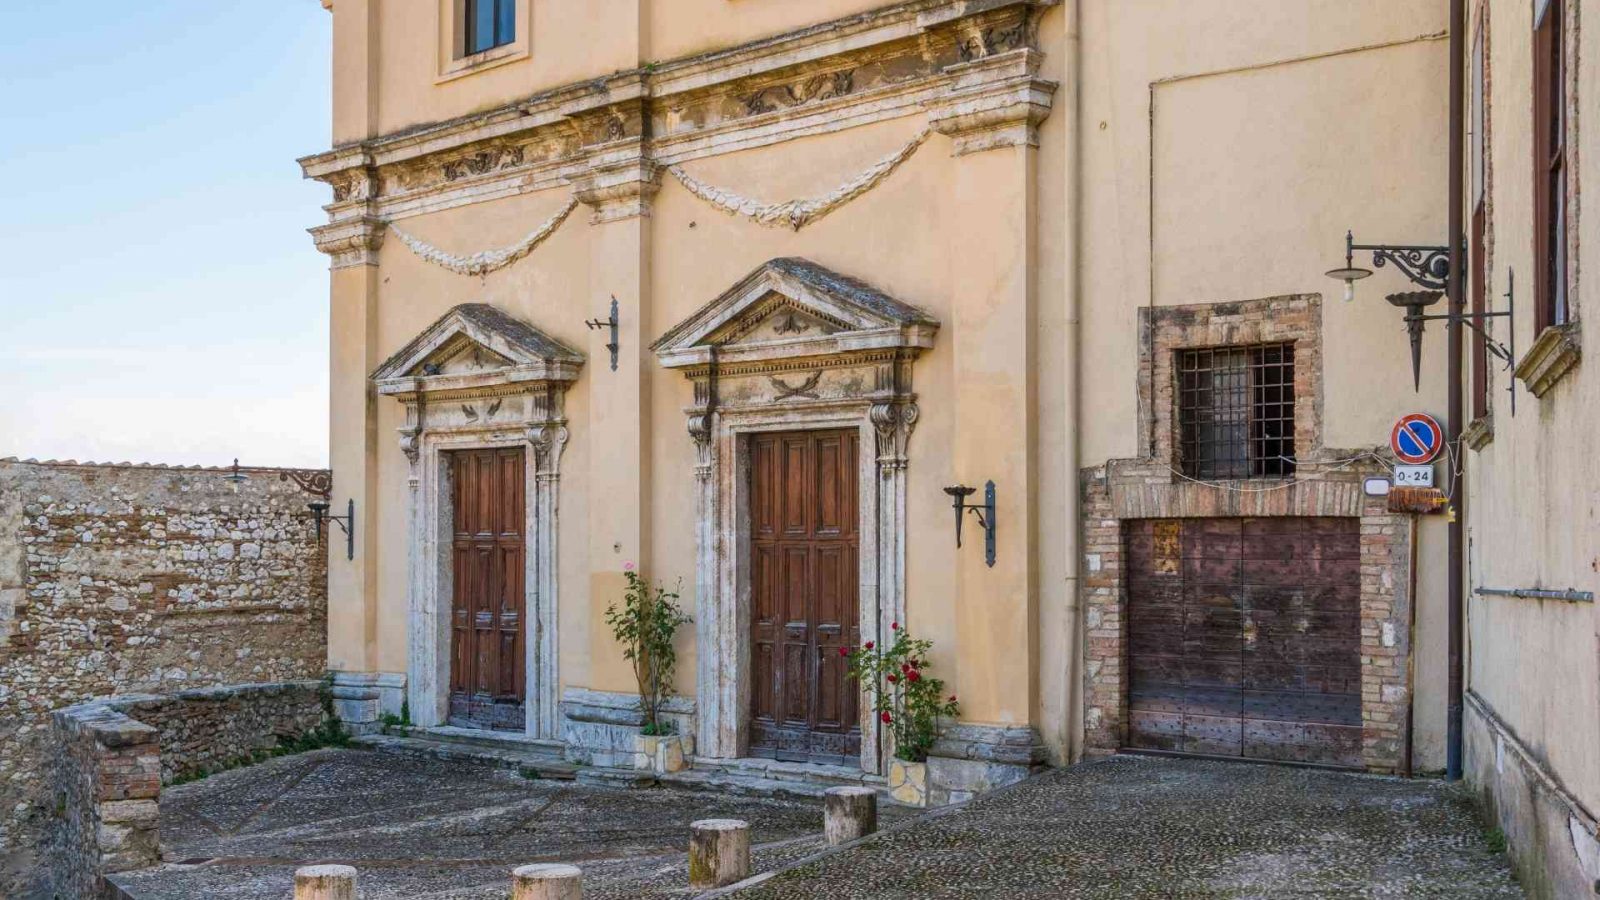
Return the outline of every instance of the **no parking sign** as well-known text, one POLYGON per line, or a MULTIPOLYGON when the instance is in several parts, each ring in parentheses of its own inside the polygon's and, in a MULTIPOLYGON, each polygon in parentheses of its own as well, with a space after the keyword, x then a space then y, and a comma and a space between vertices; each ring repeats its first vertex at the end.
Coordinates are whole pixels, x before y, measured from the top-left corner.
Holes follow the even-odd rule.
POLYGON ((1443 445, 1444 438, 1443 431, 1437 421, 1427 414, 1413 413, 1403 417, 1395 424, 1391 436, 1391 448, 1399 462, 1412 465, 1421 465, 1431 462, 1438 454, 1443 445))

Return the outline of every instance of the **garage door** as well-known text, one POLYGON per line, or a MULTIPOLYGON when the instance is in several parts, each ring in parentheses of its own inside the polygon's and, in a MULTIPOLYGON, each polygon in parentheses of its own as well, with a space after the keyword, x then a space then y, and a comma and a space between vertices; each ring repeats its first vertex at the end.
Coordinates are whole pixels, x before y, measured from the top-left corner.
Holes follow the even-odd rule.
POLYGON ((1361 765, 1359 523, 1350 518, 1149 519, 1127 523, 1129 688, 1128 744, 1130 748, 1350 766, 1361 765))

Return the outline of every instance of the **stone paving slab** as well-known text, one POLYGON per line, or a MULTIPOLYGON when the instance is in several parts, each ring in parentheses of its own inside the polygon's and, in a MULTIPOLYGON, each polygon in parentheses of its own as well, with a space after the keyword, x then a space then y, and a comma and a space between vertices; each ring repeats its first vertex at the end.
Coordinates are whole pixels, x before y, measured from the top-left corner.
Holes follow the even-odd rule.
POLYGON ((1397 897, 1522 898, 1504 856, 1490 851, 1481 821, 1463 788, 1446 783, 1224 761, 1120 756, 1052 772, 945 814, 921 818, 737 892, 737 900, 1007 898, 1380 898, 1397 897))
MULTIPOLYGON (((822 847, 821 802, 710 794, 680 789, 613 790, 551 780, 530 780, 499 768, 355 750, 328 750, 279 759, 165 790, 162 801, 164 867, 118 876, 117 883, 135 900, 194 900, 227 896, 244 900, 286 900, 292 893, 292 870, 309 863, 342 862, 358 867, 364 900, 506 897, 513 867, 547 860, 577 863, 584 869, 586 898, 688 896, 686 850, 691 820, 731 816, 751 822, 756 872, 812 855, 822 847)), ((889 822, 907 817, 906 810, 884 809, 889 822)))

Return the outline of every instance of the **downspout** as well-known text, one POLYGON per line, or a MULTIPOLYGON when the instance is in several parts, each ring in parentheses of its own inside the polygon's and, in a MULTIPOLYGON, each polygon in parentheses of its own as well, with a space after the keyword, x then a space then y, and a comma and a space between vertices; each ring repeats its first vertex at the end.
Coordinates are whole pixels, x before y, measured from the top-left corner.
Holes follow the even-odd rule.
POLYGON ((1081 118, 1081 96, 1082 50, 1080 0, 1071 0, 1065 7, 1066 90, 1061 98, 1068 104, 1064 162, 1065 245, 1062 344, 1065 353, 1063 395, 1065 494, 1065 623, 1067 632, 1063 655, 1067 678, 1063 749, 1064 762, 1073 763, 1081 757, 1084 740, 1084 714, 1086 646, 1082 604, 1080 600, 1083 532, 1080 469, 1080 329, 1079 270, 1082 205, 1080 200, 1081 118))
POLYGON ((1448 396, 1447 425, 1447 488, 1451 503, 1448 526, 1448 660, 1447 780, 1456 781, 1463 776, 1463 647, 1465 600, 1463 560, 1466 495, 1462 476, 1465 462, 1461 449, 1463 406, 1463 369, 1462 320, 1465 310, 1462 286, 1465 267, 1463 239, 1464 170, 1465 0, 1450 0, 1449 49, 1449 152, 1447 238, 1449 251, 1448 300, 1451 316, 1447 328, 1448 353, 1447 358, 1448 396))

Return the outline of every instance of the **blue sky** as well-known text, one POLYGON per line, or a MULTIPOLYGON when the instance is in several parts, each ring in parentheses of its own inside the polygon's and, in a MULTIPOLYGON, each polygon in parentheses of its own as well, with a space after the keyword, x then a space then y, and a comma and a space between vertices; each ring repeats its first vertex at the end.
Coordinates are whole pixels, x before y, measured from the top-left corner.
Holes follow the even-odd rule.
POLYGON ((304 230, 322 220, 327 188, 301 179, 295 158, 329 146, 329 16, 316 0, 100 0, 86 4, 8 3, 0 44, 0 378, 0 456, 212 464, 325 465, 327 457, 327 263, 304 230), (65 16, 67 6, 93 12, 65 16))

